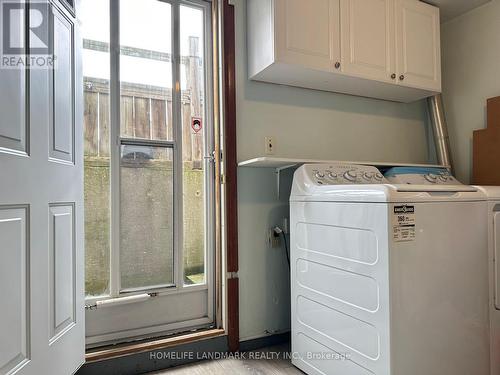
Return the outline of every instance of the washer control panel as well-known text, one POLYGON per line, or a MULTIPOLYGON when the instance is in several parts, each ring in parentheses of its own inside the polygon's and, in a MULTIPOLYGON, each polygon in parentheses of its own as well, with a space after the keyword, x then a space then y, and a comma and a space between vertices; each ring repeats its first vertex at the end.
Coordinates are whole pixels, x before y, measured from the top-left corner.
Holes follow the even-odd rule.
POLYGON ((423 167, 419 168, 392 168, 385 173, 385 176, 390 183, 397 184, 422 185, 462 185, 456 178, 452 176, 446 168, 430 168, 423 167))
POLYGON ((345 164, 317 164, 313 165, 307 165, 308 173, 313 182, 319 185, 329 185, 378 184, 386 184, 388 182, 378 169, 372 166, 345 164))

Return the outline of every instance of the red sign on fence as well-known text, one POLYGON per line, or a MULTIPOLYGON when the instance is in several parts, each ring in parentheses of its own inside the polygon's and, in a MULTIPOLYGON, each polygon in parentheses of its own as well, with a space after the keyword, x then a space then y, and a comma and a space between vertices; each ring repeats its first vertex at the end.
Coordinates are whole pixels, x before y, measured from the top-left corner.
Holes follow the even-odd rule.
POLYGON ((203 127, 202 120, 202 118, 198 117, 192 117, 191 126, 194 132, 197 133, 201 131, 203 127))

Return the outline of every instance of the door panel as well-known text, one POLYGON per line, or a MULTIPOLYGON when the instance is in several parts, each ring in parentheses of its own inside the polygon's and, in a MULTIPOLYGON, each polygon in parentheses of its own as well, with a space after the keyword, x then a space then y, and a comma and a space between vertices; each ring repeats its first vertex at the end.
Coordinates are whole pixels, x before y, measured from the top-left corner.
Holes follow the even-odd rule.
POLYGON ((73 74, 74 70, 73 57, 73 26, 70 21, 61 11, 52 6, 51 20, 52 32, 51 49, 54 56, 57 56, 56 63, 56 69, 52 70, 51 85, 51 93, 50 97, 51 101, 50 154, 51 158, 69 162, 73 162, 74 134, 74 120, 73 85, 73 74))
POLYGON ((0 168, 1 174, 0 205, 0 296, 4 302, 0 322, 0 374, 33 375, 45 374, 64 375, 74 373, 84 361, 85 342, 84 336, 83 247, 83 182, 82 93, 73 86, 74 76, 80 76, 78 29, 75 19, 60 2, 28 2, 42 14, 40 33, 48 50, 36 53, 47 57, 53 54, 57 57, 57 66, 44 65, 26 71, 22 69, 0 70, 0 83, 3 95, 10 99, 0 101, 0 148, 0 168), (4 82, 9 82, 9 88, 4 90, 4 82))
POLYGON ((439 8, 431 6, 422 2, 410 0, 396 0, 396 24, 397 46, 397 55, 398 79, 401 84, 408 86, 441 91, 440 33, 439 12, 439 8))
POLYGON ((50 284, 51 334, 51 343, 57 339, 61 333, 70 328, 75 322, 75 311, 76 307, 75 292, 76 287, 75 282, 75 265, 74 226, 73 205, 52 205, 49 210, 50 214, 49 223, 49 236, 50 240, 49 249, 50 284))
POLYGON ((305 2, 301 0, 276 0, 276 7, 277 61, 286 63, 297 64, 326 71, 332 71, 336 62, 340 62, 340 47, 339 0, 312 0, 305 2))
POLYGON ((8 337, 10 340, 0 340, 0 374, 6 374, 16 368, 21 366, 29 360, 29 288, 29 258, 27 249, 26 208, 0 208, 0 236, 1 242, 0 255, 1 259, 0 266, 0 292, 3 300, 2 317, 0 321, 0 331, 3 337, 8 337))
POLYGON ((384 81, 393 81, 390 74, 395 73, 394 66, 394 51, 395 47, 394 34, 394 0, 341 0, 342 60, 342 70, 353 75, 384 81))
POLYGON ((16 70, 6 70, 4 69, 0 71, 0 80, 2 83, 2 90, 0 90, 0 100, 6 108, 10 108, 11 110, 2 114, 0 121, 0 147, 14 151, 26 152, 26 146, 25 109, 26 111, 25 100, 25 72, 16 70))

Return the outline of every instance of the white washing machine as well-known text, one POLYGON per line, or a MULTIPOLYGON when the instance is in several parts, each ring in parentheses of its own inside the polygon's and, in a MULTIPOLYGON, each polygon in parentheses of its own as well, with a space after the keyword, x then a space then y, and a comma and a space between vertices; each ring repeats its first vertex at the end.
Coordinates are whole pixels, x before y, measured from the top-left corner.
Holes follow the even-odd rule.
POLYGON ((491 375, 500 375, 500 260, 500 187, 479 187, 486 195, 488 199, 488 211, 487 215, 488 219, 488 238, 489 260, 490 308, 490 330, 491 334, 490 341, 491 375))
POLYGON ((293 364, 308 374, 347 375, 489 375, 488 279, 486 197, 478 189, 460 184, 444 170, 390 170, 387 179, 374 167, 356 165, 304 165, 295 172, 291 196, 291 234, 292 338, 293 364))

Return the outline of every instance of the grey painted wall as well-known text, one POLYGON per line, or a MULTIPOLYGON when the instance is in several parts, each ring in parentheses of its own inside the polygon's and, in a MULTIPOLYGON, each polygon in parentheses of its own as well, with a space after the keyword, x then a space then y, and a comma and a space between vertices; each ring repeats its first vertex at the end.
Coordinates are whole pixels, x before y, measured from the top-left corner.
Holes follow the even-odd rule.
POLYGON ((466 183, 470 181, 472 170, 472 131, 486 127, 486 99, 492 97, 500 95, 500 0, 493 1, 442 25, 443 98, 449 125, 450 138, 455 165, 456 174, 459 179, 466 183))
MULTIPOLYGON (((427 161, 430 154, 427 145, 427 114, 425 102, 402 104, 256 82, 247 80, 246 53, 246 31, 245 0, 235 0, 236 22, 237 118, 238 157, 240 161, 264 155, 264 136, 274 136, 276 140, 275 156, 326 159, 407 162, 418 163, 427 161)), ((283 250, 268 248, 266 242, 266 230, 281 222, 282 217, 288 216, 287 195, 283 193, 281 201, 276 198, 274 170, 269 169, 239 168, 239 247, 240 273, 240 340, 260 337, 269 333, 289 330, 289 293, 288 271, 283 250)))

